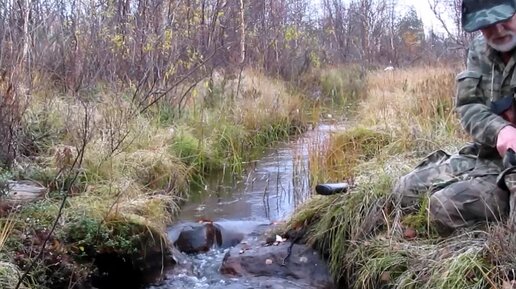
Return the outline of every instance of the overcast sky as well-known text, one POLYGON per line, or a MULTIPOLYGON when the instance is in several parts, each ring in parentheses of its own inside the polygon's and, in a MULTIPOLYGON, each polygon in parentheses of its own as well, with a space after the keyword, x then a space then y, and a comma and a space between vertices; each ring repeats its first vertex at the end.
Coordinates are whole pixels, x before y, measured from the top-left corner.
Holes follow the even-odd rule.
MULTIPOLYGON (((433 27, 435 31, 444 32, 442 25, 436 18, 434 14, 431 10, 427 0, 399 0, 400 9, 408 9, 409 6, 413 6, 416 10, 419 16, 422 20, 427 30, 431 29, 433 27)), ((450 30, 452 27, 450 24, 450 30)))
MULTIPOLYGON (((415 8, 419 16, 422 20, 424 24, 427 31, 433 27, 436 32, 444 33, 444 29, 442 28, 442 24, 437 20, 434 14, 431 10, 427 0, 398 0, 398 10, 401 14, 411 6, 415 8)), ((312 0, 315 5, 320 5, 321 0, 312 0)), ((454 25, 449 25, 451 30, 454 25)), ((434 1, 440 1, 438 0, 431 0, 434 1)))

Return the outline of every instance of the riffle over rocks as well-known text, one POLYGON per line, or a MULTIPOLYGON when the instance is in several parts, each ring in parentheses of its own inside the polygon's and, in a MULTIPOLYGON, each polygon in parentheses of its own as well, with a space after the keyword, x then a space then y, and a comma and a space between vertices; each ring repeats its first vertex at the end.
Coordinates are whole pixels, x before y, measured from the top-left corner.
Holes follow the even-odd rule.
MULTIPOLYGON (((220 267, 220 273, 230 278, 239 278, 250 281, 254 285, 259 284, 259 288, 296 289, 304 288, 321 289, 335 288, 327 266, 318 253, 307 245, 292 243, 292 239, 285 239, 278 236, 271 239, 270 233, 264 233, 271 226, 256 226, 252 232, 244 232, 241 226, 231 226, 223 222, 203 222, 197 223, 190 222, 177 225, 169 237, 179 252, 173 253, 177 259, 177 264, 187 264, 187 254, 194 254, 207 252, 212 248, 229 248, 220 267)), ((226 288, 241 288, 242 284, 230 284, 226 288)))
POLYGON ((246 277, 269 277, 277 279, 283 279, 291 281, 290 287, 280 287, 283 288, 312 288, 316 288, 327 289, 334 288, 332 279, 328 272, 328 268, 317 252, 303 244, 292 244, 289 240, 275 245, 269 245, 259 244, 251 245, 244 243, 239 244, 230 250, 225 256, 220 270, 222 274, 233 276, 246 277))

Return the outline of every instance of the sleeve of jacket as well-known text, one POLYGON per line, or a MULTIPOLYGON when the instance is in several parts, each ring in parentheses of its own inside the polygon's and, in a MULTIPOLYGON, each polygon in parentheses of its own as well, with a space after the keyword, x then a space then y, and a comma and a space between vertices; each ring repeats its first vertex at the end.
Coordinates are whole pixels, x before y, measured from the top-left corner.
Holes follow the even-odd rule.
POLYGON ((480 62, 480 53, 472 46, 469 51, 467 62, 467 69, 459 74, 456 79, 457 81, 456 107, 461 123, 466 132, 471 135, 476 142, 492 147, 496 146, 498 132, 509 123, 501 117, 493 113, 488 105, 490 100, 486 96, 482 87, 482 76, 480 62))

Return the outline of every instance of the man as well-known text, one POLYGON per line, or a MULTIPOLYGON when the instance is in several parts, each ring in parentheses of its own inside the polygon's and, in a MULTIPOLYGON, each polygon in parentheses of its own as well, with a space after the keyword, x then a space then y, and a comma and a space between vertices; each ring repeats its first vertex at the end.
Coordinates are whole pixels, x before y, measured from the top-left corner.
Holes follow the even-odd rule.
POLYGON ((466 70, 457 76, 456 108, 463 127, 475 142, 460 150, 458 154, 451 156, 442 151, 433 152, 412 172, 402 177, 395 186, 393 192, 399 199, 402 206, 407 207, 418 204, 423 194, 430 193, 429 213, 439 232, 448 233, 457 228, 471 225, 477 222, 502 220, 509 212, 509 188, 497 186, 497 178, 504 169, 502 158, 510 148, 516 151, 516 135, 514 98, 516 90, 516 0, 462 0, 462 24, 465 31, 469 32, 480 31, 481 35, 474 40, 469 49, 466 70))

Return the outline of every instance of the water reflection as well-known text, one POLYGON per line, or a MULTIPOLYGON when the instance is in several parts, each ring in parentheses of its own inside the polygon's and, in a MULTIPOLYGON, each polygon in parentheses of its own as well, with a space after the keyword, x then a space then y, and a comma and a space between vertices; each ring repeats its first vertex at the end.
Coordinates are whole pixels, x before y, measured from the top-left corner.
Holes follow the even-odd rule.
POLYGON ((225 219, 252 220, 267 220, 274 221, 283 219, 292 214, 295 208, 311 194, 308 166, 308 157, 309 151, 323 145, 328 138, 331 131, 343 129, 332 125, 320 125, 315 129, 309 131, 294 141, 281 144, 274 148, 266 151, 263 158, 250 164, 244 177, 227 173, 215 176, 209 179, 204 190, 195 195, 187 205, 183 207, 179 219, 184 220, 194 220, 203 218, 212 220, 225 219))
MULTIPOLYGON (((233 227, 245 231, 248 236, 256 238, 256 228, 264 224, 268 224, 273 221, 283 220, 292 214, 297 206, 311 195, 309 179, 309 152, 323 151, 331 132, 343 130, 343 126, 321 125, 315 129, 309 131, 294 141, 281 144, 265 153, 263 158, 250 164, 244 177, 227 174, 215 176, 208 181, 206 187, 201 191, 193 195, 191 200, 182 209, 178 225, 170 230, 170 239, 174 240, 179 233, 177 229, 181 222, 195 221, 201 219, 208 219, 222 224, 226 227, 233 227)), ((184 256, 184 260, 169 274, 169 278, 162 285, 150 288, 157 289, 184 288, 222 288, 226 289, 261 288, 273 288, 270 286, 280 286, 277 288, 304 288, 295 286, 288 280, 272 280, 268 278, 230 278, 220 275, 218 271, 227 249, 213 249, 206 253, 193 256, 184 256)))

